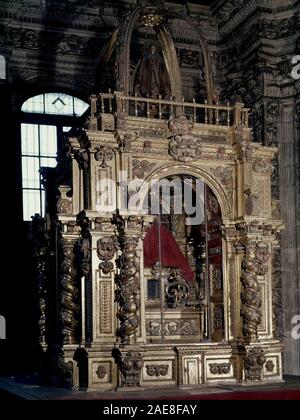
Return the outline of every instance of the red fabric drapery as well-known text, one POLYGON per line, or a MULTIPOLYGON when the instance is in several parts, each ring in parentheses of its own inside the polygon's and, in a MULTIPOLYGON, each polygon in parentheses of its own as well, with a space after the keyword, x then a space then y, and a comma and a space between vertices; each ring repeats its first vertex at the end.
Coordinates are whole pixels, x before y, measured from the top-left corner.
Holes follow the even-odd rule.
POLYGON ((161 242, 161 262, 162 266, 181 269, 183 278, 187 281, 194 281, 194 274, 186 258, 182 253, 170 231, 164 226, 160 224, 160 236, 159 233, 159 224, 153 224, 148 233, 144 239, 144 267, 150 267, 154 264, 159 261, 159 235, 161 242))

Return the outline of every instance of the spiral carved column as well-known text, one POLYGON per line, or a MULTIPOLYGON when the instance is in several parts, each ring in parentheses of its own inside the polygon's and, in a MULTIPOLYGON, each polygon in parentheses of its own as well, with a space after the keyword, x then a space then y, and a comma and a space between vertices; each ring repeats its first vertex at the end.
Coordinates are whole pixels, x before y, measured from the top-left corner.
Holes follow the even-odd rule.
POLYGON ((136 342, 136 334, 140 321, 139 317, 140 301, 140 274, 139 263, 136 251, 139 239, 135 237, 128 237, 125 231, 125 220, 118 214, 114 216, 114 222, 117 226, 119 243, 122 253, 118 261, 119 273, 116 277, 116 282, 118 287, 117 296, 119 307, 118 316, 120 323, 118 334, 121 339, 122 344, 132 344, 136 342))
POLYGON ((75 340, 77 321, 78 304, 75 302, 78 294, 78 289, 74 283, 74 241, 68 240, 63 240, 62 247, 62 254, 60 279, 61 293, 60 321, 61 323, 61 332, 63 344, 73 344, 75 340))
POLYGON ((256 342, 258 335, 257 330, 261 320, 261 303, 260 288, 257 277, 266 274, 268 270, 268 266, 264 264, 270 259, 270 254, 268 249, 268 245, 261 242, 251 241, 245 243, 245 256, 243 260, 242 267, 243 271, 241 279, 244 288, 241 297, 242 302, 243 332, 244 338, 249 342, 256 342))

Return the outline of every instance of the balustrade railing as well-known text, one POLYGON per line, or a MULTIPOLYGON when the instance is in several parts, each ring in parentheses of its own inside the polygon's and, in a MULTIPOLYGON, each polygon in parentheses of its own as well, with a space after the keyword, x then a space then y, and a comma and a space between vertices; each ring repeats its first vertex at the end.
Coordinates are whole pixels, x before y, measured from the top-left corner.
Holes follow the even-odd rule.
POLYGON ((194 99, 190 102, 184 100, 178 101, 171 97, 168 99, 159 97, 157 98, 145 98, 137 96, 128 96, 118 92, 113 93, 109 91, 108 93, 100 93, 98 97, 94 94, 91 98, 91 115, 94 117, 99 114, 103 114, 122 113, 129 116, 134 117, 152 118, 162 120, 168 120, 176 116, 184 115, 195 123, 219 125, 224 126, 239 126, 248 127, 249 117, 249 109, 244 107, 243 103, 237 103, 231 106, 229 102, 225 105, 217 104, 208 104, 206 100, 204 104, 197 103, 194 99))

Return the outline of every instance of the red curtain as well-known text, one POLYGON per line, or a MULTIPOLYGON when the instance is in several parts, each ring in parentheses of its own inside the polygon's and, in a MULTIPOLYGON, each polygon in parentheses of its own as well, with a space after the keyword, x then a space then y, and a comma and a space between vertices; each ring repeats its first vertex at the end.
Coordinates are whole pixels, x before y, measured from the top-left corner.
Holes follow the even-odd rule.
POLYGON ((194 280, 194 274, 186 258, 182 253, 170 231, 165 226, 156 224, 153 224, 144 240, 144 267, 150 267, 154 264, 159 261, 159 237, 160 235, 161 249, 161 262, 162 266, 181 269, 183 277, 185 280, 190 282, 194 280))

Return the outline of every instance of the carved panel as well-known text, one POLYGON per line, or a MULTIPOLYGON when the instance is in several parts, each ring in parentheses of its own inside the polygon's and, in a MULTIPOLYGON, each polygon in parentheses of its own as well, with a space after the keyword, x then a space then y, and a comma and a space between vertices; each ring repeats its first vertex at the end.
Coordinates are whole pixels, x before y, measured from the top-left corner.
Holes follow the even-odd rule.
POLYGON ((145 179, 146 176, 155 165, 154 166, 151 162, 144 160, 140 161, 135 159, 135 160, 132 161, 132 165, 133 169, 132 170, 132 176, 134 180, 136 178, 141 179, 145 179))
POLYGON ((101 147, 96 147, 95 158, 95 160, 101 162, 100 165, 100 166, 102 169, 106 169, 108 167, 107 162, 113 160, 114 156, 113 148, 112 150, 111 148, 104 146, 99 146, 101 147))
POLYGON ((111 274, 105 277, 100 271, 96 271, 96 278, 94 298, 94 309, 93 313, 95 325, 95 333, 94 340, 98 341, 106 339, 112 341, 113 341, 112 337, 114 336, 115 330, 115 311, 113 279, 111 278, 111 274))
POLYGON ((148 358, 144 361, 143 374, 143 382, 163 382, 170 381, 174 379, 174 366, 175 360, 166 358, 167 359, 160 358, 158 361, 156 356, 152 359, 148 358))
POLYGON ((280 376, 281 372, 281 364, 280 355, 278 354, 269 354, 271 355, 266 355, 266 362, 264 366, 263 373, 264 377, 271 377, 280 376))
POLYGON ((169 153, 177 160, 184 162, 194 161, 198 159, 202 152, 202 143, 201 139, 197 138, 192 134, 193 126, 193 122, 188 120, 185 116, 173 118, 169 123, 169 129, 172 135, 169 145, 169 153))
POLYGON ((264 350, 262 347, 254 347, 246 350, 246 354, 244 358, 244 363, 245 381, 248 382, 258 381, 262 381, 263 377, 263 367, 266 361, 266 358, 264 350))
POLYGON ((136 350, 129 350, 129 351, 118 349, 114 349, 114 356, 120 372, 121 376, 121 387, 136 387, 141 385, 141 375, 144 364, 143 357, 142 353, 136 350))
POLYGON ((226 358, 221 356, 217 358, 218 357, 207 356, 205 360, 205 376, 208 381, 227 379, 234 379, 234 367, 232 362, 227 355, 226 358))
POLYGON ((112 333, 112 304, 111 300, 112 290, 112 285, 110 281, 102 281, 104 280, 100 281, 100 288, 99 293, 100 291, 99 301, 101 305, 101 310, 99 314, 100 318, 100 330, 99 332, 103 334, 108 333, 112 333))
POLYGON ((231 364, 229 363, 211 363, 209 364, 210 372, 211 374, 216 375, 226 375, 230 372, 231 366, 231 364))
POLYGON ((101 384, 107 384, 112 384, 113 376, 113 360, 109 360, 105 359, 101 360, 93 360, 93 359, 88 362, 90 363, 91 381, 90 387, 101 388, 101 384))
POLYGON ((218 180, 219 182, 226 191, 226 193, 229 197, 231 201, 232 200, 233 194, 233 169, 230 167, 226 167, 218 166, 218 167, 210 169, 213 174, 218 180))
POLYGON ((151 377, 155 376, 157 377, 161 376, 163 377, 167 376, 169 368, 169 366, 167 365, 146 365, 146 369, 147 375, 151 377))
POLYGON ((97 253, 99 260, 103 260, 99 265, 99 269, 101 269, 105 275, 111 272, 114 268, 114 263, 111 261, 114 257, 116 253, 119 248, 119 244, 118 239, 116 236, 109 236, 111 237, 106 237, 100 238, 97 242, 97 253))
MULTIPOLYGON (((164 328, 164 332, 165 336, 196 336, 200 334, 200 327, 198 319, 165 319, 164 328)), ((161 321, 158 319, 147 319, 146 324, 146 332, 147 336, 161 337, 161 321)))

